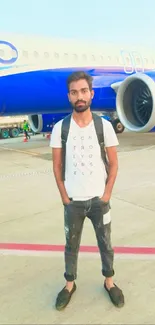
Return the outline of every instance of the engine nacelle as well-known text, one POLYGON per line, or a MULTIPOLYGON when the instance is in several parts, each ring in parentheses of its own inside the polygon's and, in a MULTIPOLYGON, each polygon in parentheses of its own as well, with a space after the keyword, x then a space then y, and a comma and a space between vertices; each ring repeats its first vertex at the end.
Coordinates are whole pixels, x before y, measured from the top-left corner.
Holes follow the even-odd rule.
MULTIPOLYGON (((118 116, 120 120, 124 127, 134 132, 148 132, 154 128, 155 124, 155 81, 145 74, 137 73, 128 77, 119 85, 116 97, 116 108, 118 116)), ((114 89, 116 88, 114 84, 114 89)))
POLYGON ((37 114, 29 115, 28 118, 29 124, 33 132, 38 133, 49 133, 51 132, 53 127, 55 123, 62 119, 67 115, 70 113, 59 113, 57 114, 37 114))

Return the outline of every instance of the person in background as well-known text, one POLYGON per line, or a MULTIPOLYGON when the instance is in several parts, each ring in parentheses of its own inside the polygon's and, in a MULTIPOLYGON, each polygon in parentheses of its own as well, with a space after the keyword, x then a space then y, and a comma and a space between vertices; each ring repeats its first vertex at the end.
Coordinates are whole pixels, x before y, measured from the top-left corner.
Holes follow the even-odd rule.
POLYGON ((29 138, 30 140, 30 136, 28 132, 29 130, 29 126, 27 121, 25 120, 24 119, 23 130, 25 135, 27 139, 29 138))

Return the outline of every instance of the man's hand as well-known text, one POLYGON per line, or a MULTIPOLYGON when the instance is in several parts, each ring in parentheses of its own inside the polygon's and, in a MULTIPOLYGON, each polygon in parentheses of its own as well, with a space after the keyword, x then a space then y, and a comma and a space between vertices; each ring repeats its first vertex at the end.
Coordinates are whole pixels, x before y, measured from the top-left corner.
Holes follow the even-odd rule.
POLYGON ((52 152, 53 162, 53 170, 57 185, 62 199, 62 201, 65 205, 66 204, 70 203, 70 201, 67 194, 64 184, 64 182, 62 178, 62 148, 53 148, 52 152))
POLYGON ((108 203, 110 200, 111 195, 108 193, 104 193, 102 197, 101 196, 101 200, 105 203, 108 203))
POLYGON ((64 199, 62 201, 64 202, 62 203, 66 205, 70 204, 71 200, 70 202, 69 198, 64 199))

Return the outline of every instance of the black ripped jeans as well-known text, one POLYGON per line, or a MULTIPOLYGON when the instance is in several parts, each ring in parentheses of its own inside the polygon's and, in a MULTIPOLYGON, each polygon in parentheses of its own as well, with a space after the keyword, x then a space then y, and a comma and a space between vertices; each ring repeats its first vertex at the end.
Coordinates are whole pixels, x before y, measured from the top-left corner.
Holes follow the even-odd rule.
POLYGON ((74 281, 77 277, 77 265, 78 255, 81 238, 82 231, 85 217, 88 217, 91 221, 93 225, 95 232, 101 258, 102 266, 102 274, 106 277, 110 277, 114 275, 113 265, 114 253, 111 244, 111 220, 108 220, 110 205, 109 203, 105 204, 99 197, 95 197, 91 199, 86 201, 72 201, 68 204, 64 206, 64 222, 66 239, 65 252, 65 271, 64 276, 67 281, 74 281))

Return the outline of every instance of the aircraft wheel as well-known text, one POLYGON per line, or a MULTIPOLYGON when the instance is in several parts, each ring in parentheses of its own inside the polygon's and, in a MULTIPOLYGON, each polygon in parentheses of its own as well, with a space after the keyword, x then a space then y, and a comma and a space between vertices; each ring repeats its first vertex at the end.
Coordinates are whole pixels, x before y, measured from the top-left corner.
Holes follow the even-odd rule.
POLYGON ((112 121, 112 124, 114 129, 116 133, 122 133, 123 132, 125 128, 122 123, 121 123, 119 119, 114 119, 116 120, 112 121))

